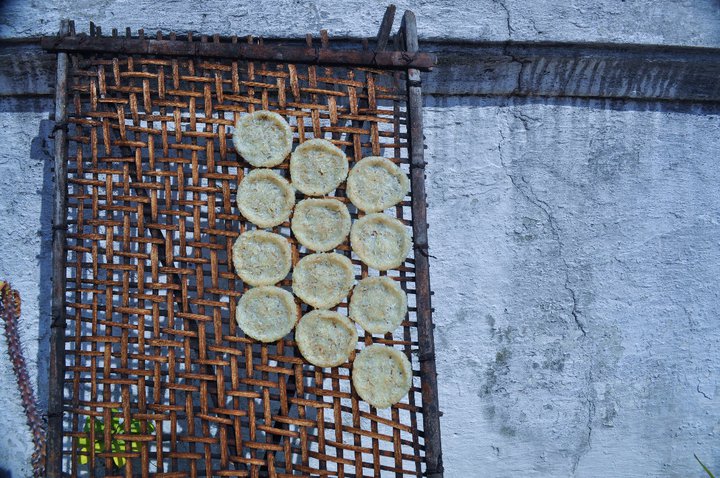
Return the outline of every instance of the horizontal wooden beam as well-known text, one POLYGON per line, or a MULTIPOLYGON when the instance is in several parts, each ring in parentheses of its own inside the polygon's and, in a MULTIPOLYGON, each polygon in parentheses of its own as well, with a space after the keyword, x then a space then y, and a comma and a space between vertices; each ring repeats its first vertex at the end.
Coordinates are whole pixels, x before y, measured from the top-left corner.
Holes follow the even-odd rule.
POLYGON ((324 65, 346 65, 350 66, 401 70, 411 68, 428 71, 435 65, 436 59, 434 55, 421 52, 413 53, 395 51, 346 50, 323 48, 314 48, 273 44, 232 43, 148 39, 117 37, 103 37, 78 35, 71 37, 43 37, 40 44, 44 50, 55 52, 144 54, 149 55, 182 56, 198 56, 244 60, 283 62, 324 65))
POLYGON ((422 92, 436 96, 483 96, 585 98, 675 102, 720 103, 720 49, 645 45, 548 44, 530 43, 486 43, 471 44, 422 44, 425 50, 437 54, 439 59, 437 67, 424 83, 422 92))
POLYGON ((0 97, 52 96, 54 92, 56 64, 56 55, 44 52, 38 46, 39 40, 33 44, 22 44, 18 42, 0 44, 0 97))
MULTIPOLYGON (((642 45, 551 44, 523 43, 508 44, 484 42, 471 43, 423 42, 423 50, 438 56, 438 63, 431 73, 423 75, 423 96, 448 97, 492 97, 585 98, 640 101, 647 102, 720 104, 720 49, 642 45)), ((52 97, 55 69, 55 55, 41 51, 37 38, 34 42, 0 41, 0 97, 52 97)), ((333 41, 333 48, 348 49, 357 44, 356 40, 333 41)), ((301 47, 302 43, 283 40, 283 44, 301 47)), ((276 41, 266 40, 266 45, 276 41)))

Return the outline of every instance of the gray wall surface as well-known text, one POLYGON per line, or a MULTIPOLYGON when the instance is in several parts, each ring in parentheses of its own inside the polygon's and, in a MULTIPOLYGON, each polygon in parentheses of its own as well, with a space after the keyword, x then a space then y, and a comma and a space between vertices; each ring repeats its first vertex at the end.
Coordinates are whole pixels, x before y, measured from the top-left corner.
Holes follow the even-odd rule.
MULTIPOLYGON (((637 99, 594 88, 583 75, 575 77, 579 90, 616 99, 573 98, 562 90, 553 97, 532 97, 533 81, 519 97, 523 63, 513 58, 509 69, 491 70, 484 64, 442 64, 442 69, 426 74, 425 120, 429 233, 444 458, 447 477, 704 477, 692 454, 697 453, 713 470, 720 471, 720 327, 717 319, 720 267, 720 167, 720 105, 717 100, 697 101, 696 95, 673 101, 683 91, 669 87, 661 100, 637 87, 637 99), (495 73, 502 76, 491 88, 482 82, 495 73)), ((108 1, 5 2, 0 11, 0 62, 8 67, 0 75, 0 277, 11 281, 23 296, 22 341, 44 406, 47 396, 48 330, 50 285, 51 145, 47 81, 54 67, 36 46, 2 41, 55 33, 60 17, 74 17, 82 31, 90 19, 106 28, 118 27, 299 37, 326 27, 333 35, 372 36, 376 31, 385 2, 244 2, 230 7, 224 2, 108 1)), ((716 1, 608 1, 540 2, 484 0, 478 1, 397 3, 399 12, 410 7, 417 13, 421 38, 442 43, 513 40, 616 43, 618 52, 628 43, 720 47, 720 3, 716 1)), ((0 438, 0 466, 15 478, 29 476, 31 444, 4 341, 0 339, 0 402, 4 407, 0 438)), ((458 43, 466 50, 458 62, 486 53, 458 43)), ((687 61, 684 52, 675 53, 678 66, 687 61)))
POLYGON ((702 477, 692 455, 698 453, 717 469, 720 407, 717 307, 719 298, 717 279, 720 272, 720 197, 715 190, 720 177, 716 162, 720 148, 719 115, 688 111, 679 113, 627 103, 619 111, 604 102, 429 100, 426 115, 429 216, 437 346, 447 476, 702 477))
MULTIPOLYGON (((679 1, 629 0, 575 0, 571 1, 485 0, 426 1, 395 1, 399 12, 412 8, 418 18, 418 31, 421 39, 466 40, 514 40, 643 43, 673 45, 720 46, 720 4, 714 0, 679 1)), ((50 0, 43 2, 34 1, 6 0, 0 27, 0 38, 55 34, 60 19, 70 16, 83 26, 92 21, 106 28, 119 27, 143 28, 147 31, 170 30, 277 37, 303 37, 307 32, 316 33, 323 27, 336 36, 374 36, 387 2, 360 0, 271 0, 229 3, 221 0, 211 0, 190 4, 175 0, 106 0, 101 2, 90 0, 50 0)))

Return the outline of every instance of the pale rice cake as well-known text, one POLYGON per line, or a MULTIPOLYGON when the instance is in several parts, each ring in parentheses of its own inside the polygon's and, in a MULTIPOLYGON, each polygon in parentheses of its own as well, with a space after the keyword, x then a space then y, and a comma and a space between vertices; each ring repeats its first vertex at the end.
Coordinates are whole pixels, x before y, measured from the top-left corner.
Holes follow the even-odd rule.
POLYGON ((351 223, 351 218, 347 208, 343 203, 335 199, 306 199, 299 202, 295 207, 291 227, 296 238, 302 245, 314 251, 323 252, 333 249, 344 242, 350 231, 351 223))
POLYGON ((338 304, 346 297, 353 286, 354 280, 354 275, 352 263, 347 257, 336 253, 315 253, 302 258, 295 266, 292 279, 292 286, 294 294, 308 304, 317 309, 328 309, 338 304))
POLYGON ((236 272, 245 283, 254 286, 262 286, 275 284, 286 277, 292 267, 292 253, 290 244, 286 238, 278 234, 257 230, 242 233, 233 246, 233 263, 236 272))
POLYGON ((399 167, 389 160, 383 157, 372 156, 364 158, 355 165, 348 175, 347 184, 347 196, 358 209, 368 213, 380 212, 401 202, 408 192, 410 187, 409 180, 399 167))
POLYGON ((272 167, 282 163, 291 152, 293 136, 291 128, 285 119, 275 112, 262 110, 249 114, 243 115, 236 123, 233 138, 234 145, 239 154, 250 164, 257 167, 272 167))
POLYGON ((350 300, 349 313, 350 318, 357 323, 367 332, 373 334, 383 334, 394 331, 402 322, 407 312, 407 299, 406 295, 397 282, 388 276, 381 277, 368 277, 360 281, 355 287, 350 300))
POLYGON ((282 338, 290 332, 296 324, 298 316, 298 309, 292 294, 286 290, 273 286, 251 288, 241 296, 238 302, 236 312, 236 322, 245 335, 262 342, 274 342, 282 338))
POLYGON ((341 365, 347 362, 350 355, 355 348, 358 338, 357 330, 352 322, 347 318, 336 312, 325 310, 314 310, 304 315, 296 326, 295 339, 299 349, 304 358, 313 365, 320 367, 333 367, 341 365))
POLYGON ((236 199, 239 210, 246 219, 261 228, 274 227, 288 220, 293 209, 295 201, 295 193, 288 181, 272 170, 266 169, 255 169, 245 176, 238 186, 236 199))
POLYGON ((342 150, 337 147, 329 141, 322 139, 311 139, 300 144, 291 155, 290 166, 291 179, 294 187, 306 195, 313 196, 320 196, 328 194, 335 190, 345 179, 348 173, 348 162, 342 150))
POLYGON ((384 345, 374 344, 367 347, 358 353, 353 363, 352 380, 355 390, 362 400, 377 408, 387 408, 399 402, 410 390, 412 383, 412 368, 408 359, 401 351, 384 345))
POLYGON ((409 235, 404 225, 398 220, 382 213, 377 213, 364 216, 353 224, 350 235, 352 249, 364 263, 373 268, 382 271, 399 267, 408 255, 412 243, 409 235))

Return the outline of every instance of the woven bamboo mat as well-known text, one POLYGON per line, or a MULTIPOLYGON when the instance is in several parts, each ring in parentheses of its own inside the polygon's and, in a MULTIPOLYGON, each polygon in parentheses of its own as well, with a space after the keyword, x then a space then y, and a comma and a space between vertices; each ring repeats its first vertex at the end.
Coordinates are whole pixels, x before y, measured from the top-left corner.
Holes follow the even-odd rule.
MULTIPOLYGON (((67 174, 66 307, 62 458, 64 470, 74 476, 423 476, 425 453, 414 261, 412 254, 400 268, 384 273, 398 280, 408 296, 409 312, 401 327, 386 336, 360 335, 357 351, 372 343, 386 343, 404 352, 412 363, 414 375, 412 391, 391 409, 378 410, 359 399, 350 382, 353 355, 346 366, 322 369, 306 363, 297 350, 291 334, 277 343, 262 344, 245 337, 234 321, 237 300, 247 288, 232 270, 231 246, 239 234, 255 227, 240 215, 234 200, 237 185, 251 168, 232 148, 232 126, 242 114, 261 109, 276 111, 289 121, 295 134, 294 146, 311 138, 328 138, 345 151, 351 165, 368 155, 388 156, 409 175, 406 72, 367 68, 239 61, 217 58, 71 53, 68 86, 67 174)), ((358 280, 378 272, 369 270, 351 251, 348 241, 335 250, 352 259, 358 280)), ((271 230, 290 239, 295 262, 310 252, 296 242, 287 222, 271 230)), ((390 211, 412 230, 411 196, 390 211)), ((347 204, 354 220, 363 215, 345 198, 344 183, 334 195, 347 204)), ((290 180, 287 161, 274 169, 290 180)), ((334 309, 347 315, 347 300, 334 309)), ((289 277, 279 285, 289 288, 289 277)))

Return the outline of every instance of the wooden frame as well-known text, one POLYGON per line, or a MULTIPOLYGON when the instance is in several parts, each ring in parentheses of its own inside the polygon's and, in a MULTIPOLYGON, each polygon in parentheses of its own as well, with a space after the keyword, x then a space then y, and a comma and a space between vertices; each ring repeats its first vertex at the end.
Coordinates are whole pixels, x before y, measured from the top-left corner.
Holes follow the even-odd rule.
POLYGON ((125 54, 139 54, 173 56, 197 56, 213 58, 231 58, 241 60, 263 60, 322 65, 347 65, 397 69, 413 68, 428 71, 436 62, 434 56, 426 53, 414 52, 362 51, 349 51, 276 45, 217 43, 200 43, 134 38, 78 36, 74 37, 44 37, 41 43, 44 49, 68 52, 103 52, 112 51, 125 54))
MULTIPOLYGON (((410 404, 393 411, 391 418, 382 418, 372 409, 368 412, 357 409, 357 402, 353 399, 351 411, 356 420, 355 460, 345 460, 345 450, 333 460, 327 460, 326 464, 333 464, 342 476, 347 461, 356 470, 356 474, 366 476, 364 471, 367 467, 360 450, 364 450, 359 435, 372 441, 372 467, 374 476, 378 476, 385 470, 399 476, 429 476, 438 478, 443 476, 435 363, 429 277, 424 169, 422 125, 422 99, 420 77, 420 70, 431 68, 435 61, 434 57, 419 52, 414 14, 410 12, 405 13, 400 30, 394 38, 397 51, 384 51, 389 41, 395 9, 391 6, 386 13, 376 41, 375 51, 344 51, 329 49, 329 40, 324 32, 321 36, 321 48, 313 47, 310 40, 307 48, 292 47, 251 43, 247 44, 238 43, 235 37, 224 43, 217 35, 210 44, 205 36, 194 42, 192 36, 185 40, 179 41, 172 35, 166 40, 160 34, 156 40, 145 40, 142 30, 137 38, 118 39, 115 31, 112 37, 100 37, 100 29, 93 26, 90 37, 75 35, 72 22, 63 22, 60 36, 43 39, 43 47, 58 53, 56 97, 55 164, 55 202, 53 234, 53 325, 51 335, 51 355, 49 415, 48 477, 62 477, 63 461, 63 438, 73 438, 71 461, 76 465, 78 449, 76 438, 84 433, 76 430, 69 435, 63 433, 63 415, 70 410, 63 400, 65 377, 65 343, 71 338, 66 336, 66 315, 69 310, 75 310, 76 318, 74 323, 79 331, 82 324, 81 309, 87 309, 83 304, 68 298, 72 293, 66 285, 69 263, 67 255, 71 250, 80 250, 80 246, 69 247, 66 233, 68 226, 68 174, 73 184, 84 181, 78 175, 79 159, 72 170, 68 171, 68 164, 74 160, 68 157, 68 144, 71 140, 67 132, 68 120, 75 129, 85 127, 91 129, 102 122, 104 128, 102 135, 108 152, 117 146, 118 158, 136 158, 132 162, 122 159, 120 169, 111 172, 116 174, 124 169, 126 191, 131 188, 136 199, 129 199, 137 211, 138 225, 132 227, 142 229, 145 223, 151 224, 157 213, 157 197, 154 190, 143 186, 148 182, 142 177, 146 174, 139 140, 141 133, 133 132, 134 141, 124 127, 123 113, 97 109, 93 116, 87 119, 76 117, 68 119, 69 91, 68 79, 74 70, 69 65, 74 55, 82 59, 85 54, 138 55, 152 55, 160 61, 166 58, 191 56, 201 62, 203 58, 220 58, 238 61, 255 61, 287 64, 289 76, 278 76, 278 83, 289 78, 291 94, 298 96, 301 89, 297 82, 296 64, 309 65, 306 80, 310 82, 308 91, 320 91, 327 96, 330 106, 330 120, 332 124, 333 108, 343 112, 341 107, 335 107, 335 97, 339 101, 344 100, 344 93, 340 92, 335 96, 328 90, 313 89, 314 65, 326 66, 323 75, 330 77, 334 74, 329 67, 347 68, 351 79, 354 71, 361 76, 366 76, 365 83, 366 93, 356 96, 350 92, 348 109, 356 108, 355 113, 346 115, 353 120, 350 125, 326 129, 339 144, 343 143, 342 135, 347 135, 345 148, 352 151, 357 161, 362 154, 363 148, 371 148, 373 153, 380 148, 380 143, 387 133, 379 132, 380 120, 371 117, 375 102, 384 98, 395 103, 393 138, 387 135, 386 147, 393 147, 397 151, 406 150, 412 189, 411 199, 409 203, 414 243, 414 267, 401 271, 398 279, 405 284, 414 283, 415 309, 416 320, 406 327, 405 347, 408 354, 412 343, 416 343, 419 381, 422 406, 414 406, 411 398, 410 404), (417 471, 410 472, 404 462, 406 455, 401 454, 401 429, 413 436, 414 452, 424 465, 423 470, 418 463, 417 471), (378 425, 389 424, 393 432, 394 453, 383 452, 377 443, 382 443, 382 434, 377 431, 378 425), (422 411, 422 431, 409 429, 397 417, 406 412, 412 414, 422 411), (358 431, 360 415, 371 418, 374 431, 358 431), (374 80, 379 82, 383 77, 394 78, 395 90, 391 87, 374 89, 374 80), (394 457, 395 466, 382 465, 383 457, 394 457), (115 118, 119 124, 107 127, 107 118, 115 118), (411 328, 417 328, 417 341, 411 340, 411 328), (403 97, 396 96, 399 89, 404 89, 403 97), (368 146, 364 146, 363 138, 366 131, 368 146), (403 111, 399 105, 403 100, 405 105, 403 111), (414 277, 406 278, 406 274, 414 273, 414 277), (406 146, 400 146, 403 142, 406 137, 406 146), (395 146, 388 146, 393 140, 395 146), (364 116, 357 111, 365 111, 364 116)), ((293 434, 291 427, 308 421, 301 416, 291 420, 288 415, 284 422, 273 419, 272 424, 265 424, 269 434, 275 434, 263 452, 264 460, 262 465, 253 464, 253 460, 258 461, 257 455, 251 454, 248 475, 238 467, 234 472, 226 471, 232 476, 275 476, 274 451, 283 447, 285 455, 293 450, 289 446, 290 438, 282 439, 293 434)), ((215 379, 203 383, 201 389, 206 390, 200 399, 203 403, 201 408, 222 408, 222 391, 217 385, 218 380, 222 382, 224 374, 214 368, 223 361, 217 350, 211 353, 201 360, 206 351, 200 346, 200 358, 186 358, 191 361, 200 360, 196 373, 215 379)), ((163 258, 174 254, 165 246, 172 242, 161 227, 149 228, 148 243, 153 244, 153 262, 153 268, 162 267, 172 269, 172 263, 163 263, 163 258)), ((287 383, 279 377, 276 383, 282 400, 283 396, 301 397, 303 377, 311 372, 303 371, 302 366, 294 368, 295 377, 287 375, 287 383)), ((193 349, 202 339, 205 324, 199 327, 197 320, 201 320, 202 314, 196 310, 188 308, 186 314, 189 328, 185 330, 186 344, 193 342, 193 349)), ((143 444, 142 451, 135 453, 128 451, 115 453, 106 449, 100 458, 109 463, 117 457, 140 458, 143 477, 148 473, 147 447, 143 444)), ((149 106, 145 82, 142 89, 122 86, 117 89, 129 94, 131 113, 137 117, 137 96, 142 95, 149 106)), ((102 410, 86 415, 109 422, 113 415, 113 404, 94 398, 93 407, 102 410)), ((167 284, 172 290, 187 287, 187 277, 181 269, 180 272, 167 272, 167 284)), ((100 92, 87 92, 95 103, 107 99, 96 95, 102 92, 105 87, 102 66, 98 71, 101 78, 89 80, 90 90, 99 85, 100 92)), ((116 81, 120 84, 119 78, 130 76, 144 77, 145 73, 131 71, 118 73, 117 59, 100 61, 112 66, 116 81)), ((333 409, 336 419, 342 413, 351 413, 341 406, 337 393, 346 396, 338 388, 333 388, 335 395, 320 395, 325 398, 334 401, 333 409)), ((242 457, 236 457, 236 462, 227 456, 230 438, 222 438, 219 460, 223 463, 244 463, 242 457)), ((226 429, 229 419, 217 419, 218 433, 223 437, 232 432, 232 427, 226 429)), ((103 353, 106 358, 106 373, 109 354, 94 347, 88 355, 92 357, 92 365, 103 353)), ((341 79, 335 81, 329 79, 326 84, 333 86, 336 92, 350 81, 341 79)), ((209 446, 205 446, 205 458, 196 458, 198 463, 214 461, 209 446)), ((82 142, 87 138, 77 131, 74 137, 75 149, 82 149, 82 142)), ((230 83, 216 75, 217 95, 223 95, 223 82, 230 83)), ((339 376, 333 372, 325 378, 336 383, 342 380, 342 372, 339 376)), ((132 415, 151 420, 153 415, 149 410, 132 415)), ((203 96, 187 91, 192 110, 195 104, 194 98, 203 96)), ((282 103, 285 93, 286 83, 276 89, 282 103)), ((317 116, 312 114, 312 130, 320 130, 317 116)), ((127 422, 130 418, 130 409, 124 405, 121 411, 127 422)), ((263 94, 262 100, 258 99, 257 108, 267 105, 267 96, 263 94)), ((76 290, 81 288, 79 275, 72 278, 76 290)), ((220 137, 220 148, 227 149, 222 133, 218 133, 220 137)), ((356 83, 350 82, 347 88, 349 92, 357 90, 356 83)), ((134 440, 127 429, 123 439, 130 441, 134 440)), ((298 465, 298 471, 309 472, 306 465, 298 465)), ((89 431, 91 443, 97 439, 94 431, 89 431)), ((121 331, 123 343, 128 343, 127 333, 121 331)), ((75 109, 78 104, 78 89, 75 85, 75 109)), ((97 141, 97 134, 93 132, 92 143, 94 149, 97 141)), ((88 368, 74 366, 72 373, 79 374, 78 370, 88 368)), ((116 384, 123 383, 104 377, 104 381, 116 384)), ((79 195, 75 193, 72 197, 76 208, 79 195)), ((150 438, 152 434, 143 427, 143 434, 150 438)), ((78 272, 83 267, 79 257, 77 261, 78 272)), ((264 86, 247 81, 259 90, 264 86)), ((119 352, 125 361, 129 359, 125 352, 119 352)), ((206 85, 205 94, 207 100, 209 88, 206 83, 198 83, 206 85)), ((403 217, 402 206, 398 206, 399 217, 403 217)), ((139 272, 145 268, 144 264, 136 266, 139 272)), ((172 72, 177 81, 177 65, 172 72)), ((129 309, 125 307, 121 313, 125 317, 129 309)), ((236 436, 234 446, 239 447, 238 440, 242 439, 236 436)), ((74 356, 85 354, 73 349, 74 356)), ((125 474, 131 474, 131 468, 125 467, 125 474)), ((99 336, 100 343, 111 344, 99 336)), ((124 285, 123 294, 127 296, 127 285, 124 285)), ((368 343, 374 339, 368 336, 364 340, 368 343)), ((158 432, 157 437, 158 446, 162 440, 158 432)), ((136 119, 137 132, 142 129, 136 119)), ((75 229, 73 236, 83 235, 75 229)), ((327 467, 322 473, 333 473, 327 467)), ((318 426, 322 429, 324 422, 318 421, 318 426)), ((206 131, 213 131, 206 122, 206 131)), ((93 207, 97 207, 97 198, 94 198, 93 207)), ((114 187, 112 181, 108 183, 110 190, 114 187)), ((302 133, 302 121, 297 127, 302 133)), ((384 338, 393 344, 391 336, 384 338)), ((306 454, 308 448, 303 444, 302 448, 306 454)), ((224 71, 221 64, 216 71, 224 71)), ((93 324, 97 323, 97 317, 93 316, 93 324)), ((90 456, 94 458, 94 450, 90 450, 90 456)), ((398 162, 402 163, 400 156, 396 155, 398 162)), ((105 437, 109 438, 109 431, 105 431, 105 437)), ((208 175, 212 180, 218 175, 208 175)), ((96 174, 93 184, 98 183, 96 174)), ((225 127, 221 120, 219 128, 225 127)), ((80 383, 75 379, 75 388, 80 383)), ((321 442, 325 439, 318 433, 321 442)), ((335 112, 335 123, 339 113, 335 112)), ((362 274, 368 274, 365 267, 362 274)), ((193 167, 194 175, 198 171, 193 167)), ((133 255, 129 251, 127 258, 133 255)), ((205 305, 198 308, 204 310, 205 305)), ((238 344, 250 347, 243 343, 238 344)))
MULTIPOLYGON (((50 344, 49 377, 48 399, 47 472, 49 477, 62 477, 62 437, 64 372, 65 368, 64 335, 66 310, 65 305, 65 247, 67 224, 67 182, 67 164, 65 160, 67 153, 67 98, 68 54, 60 52, 57 56, 57 77, 55 95, 55 108, 54 117, 56 124, 54 135, 54 184, 52 258, 53 281, 52 288, 52 318, 50 344)), ((68 35, 70 31, 70 21, 62 21, 60 35, 68 35)))

